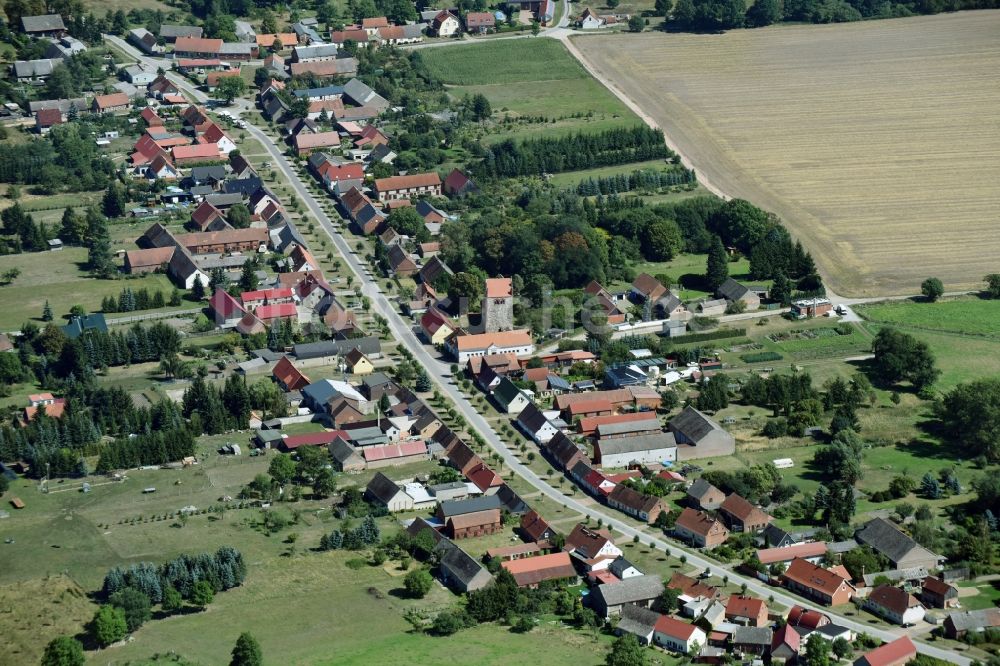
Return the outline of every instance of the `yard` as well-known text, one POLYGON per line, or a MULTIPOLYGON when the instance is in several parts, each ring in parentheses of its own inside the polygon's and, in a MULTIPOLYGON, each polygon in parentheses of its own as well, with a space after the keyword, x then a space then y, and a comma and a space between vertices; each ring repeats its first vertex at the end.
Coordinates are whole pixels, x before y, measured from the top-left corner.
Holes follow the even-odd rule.
POLYGON ((22 271, 12 284, 0 287, 0 312, 4 312, 2 329, 13 330, 32 320, 39 324, 45 302, 48 301, 57 320, 68 313, 73 305, 81 305, 89 311, 100 311, 102 299, 107 296, 118 296, 125 287, 135 290, 144 288, 154 292, 161 289, 168 298, 174 287, 165 274, 149 274, 140 277, 102 280, 91 277, 86 269, 87 249, 78 247, 68 247, 58 252, 34 253, 0 256, 0 273, 13 269, 22 271))

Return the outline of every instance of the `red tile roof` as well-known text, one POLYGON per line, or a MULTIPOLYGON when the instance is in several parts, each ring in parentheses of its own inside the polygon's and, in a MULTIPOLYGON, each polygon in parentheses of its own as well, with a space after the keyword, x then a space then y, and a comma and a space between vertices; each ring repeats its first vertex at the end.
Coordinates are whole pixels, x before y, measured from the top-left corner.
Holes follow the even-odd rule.
POLYGON ((227 320, 233 318, 238 314, 241 316, 247 312, 238 301, 227 292, 221 288, 217 288, 210 300, 209 306, 213 311, 227 320))
POLYGON ((264 305, 257 308, 255 314, 258 318, 265 322, 269 320, 297 317, 297 309, 295 303, 280 303, 271 305, 264 305))
POLYGON ((537 584, 544 581, 576 577, 576 572, 573 566, 568 553, 561 552, 501 562, 502 567, 511 573, 518 585, 523 587, 537 584))
POLYGON ((763 564, 767 565, 779 562, 785 562, 797 558, 813 558, 823 556, 826 552, 827 547, 825 542, 811 542, 784 547, 763 549, 757 551, 757 558, 763 564))
POLYGON ((426 454, 427 450, 426 444, 422 441, 410 441, 394 444, 364 448, 361 452, 367 462, 371 462, 411 456, 426 454))
POLYGON ((196 159, 222 159, 218 144, 214 143, 199 144, 180 146, 173 146, 172 153, 175 160, 196 159))
POLYGON ((916 657, 917 651, 915 645, 908 636, 904 636, 871 651, 862 656, 859 662, 868 666, 894 666, 916 657))
POLYGON ((661 615, 654 626, 654 630, 660 633, 670 637, 685 641, 689 640, 694 633, 697 627, 669 616, 661 615))
POLYGON ((203 53, 210 54, 218 54, 221 49, 223 43, 223 39, 212 38, 178 37, 175 42, 174 47, 175 52, 203 53))
POLYGON ((63 123, 62 122, 62 115, 60 110, 55 108, 51 109, 42 109, 36 112, 36 123, 42 127, 47 127, 63 123))
POLYGON ((486 297, 491 298, 502 298, 512 296, 512 279, 508 278, 489 278, 485 280, 486 297))
POLYGON ((334 441, 337 437, 342 437, 346 439, 347 433, 341 430, 333 430, 295 435, 284 437, 281 443, 282 448, 292 450, 301 446, 323 446, 328 445, 334 441))
POLYGON ((288 390, 299 390, 311 383, 308 377, 301 372, 287 356, 283 356, 275 365, 272 371, 272 375, 280 382, 286 386, 288 390))
POLYGON ((231 70, 226 70, 209 72, 206 76, 206 83, 212 87, 216 86, 221 79, 233 77, 238 78, 242 75, 240 69, 233 69, 231 70))
POLYGON ((285 299, 291 299, 293 296, 293 290, 289 287, 279 287, 253 291, 246 291, 241 294, 241 299, 244 304, 251 301, 285 299))
POLYGON ((105 109, 123 106, 127 106, 131 103, 129 97, 124 93, 113 93, 106 95, 99 95, 94 98, 94 101, 98 109, 105 109))
POLYGON ((382 192, 421 187, 426 187, 441 186, 441 181, 439 175, 434 172, 429 173, 425 173, 402 176, 396 176, 375 180, 375 187, 378 192, 382 192))

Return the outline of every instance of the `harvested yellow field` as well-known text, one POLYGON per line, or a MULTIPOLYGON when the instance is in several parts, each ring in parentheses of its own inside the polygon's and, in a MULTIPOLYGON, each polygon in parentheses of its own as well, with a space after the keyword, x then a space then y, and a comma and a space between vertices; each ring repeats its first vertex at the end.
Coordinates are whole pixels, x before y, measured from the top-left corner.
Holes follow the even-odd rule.
POLYGON ((825 26, 783 26, 710 35, 652 33, 573 38, 573 44, 594 72, 628 97, 659 125, 707 181, 729 196, 745 198, 778 214, 813 253, 830 287, 840 295, 862 296, 916 293, 924 277, 939 276, 949 290, 981 286, 982 276, 1000 269, 1000 10, 825 26))

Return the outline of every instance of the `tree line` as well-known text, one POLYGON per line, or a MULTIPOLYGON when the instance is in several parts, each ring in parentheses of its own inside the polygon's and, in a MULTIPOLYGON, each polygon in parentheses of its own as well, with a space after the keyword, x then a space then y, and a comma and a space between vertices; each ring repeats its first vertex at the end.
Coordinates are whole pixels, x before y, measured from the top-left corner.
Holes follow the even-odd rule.
POLYGON ((671 0, 656 0, 657 13, 668 16, 664 23, 664 29, 703 32, 714 32, 745 27, 754 28, 781 22, 838 23, 872 19, 881 19, 975 9, 987 9, 1000 7, 998 0, 784 0, 758 0, 748 9, 744 0, 676 0, 671 9, 671 0))
POLYGON ((676 167, 668 171, 659 171, 651 169, 636 170, 628 174, 617 174, 612 176, 586 179, 581 181, 576 188, 576 192, 582 196, 592 196, 624 193, 636 190, 645 191, 658 190, 662 188, 677 185, 692 183, 696 181, 695 171, 680 167, 676 167))
POLYGON ((666 146, 661 132, 643 125, 631 128, 610 129, 597 133, 579 133, 563 137, 544 137, 516 142, 510 139, 484 149, 479 163, 470 167, 470 171, 485 178, 504 178, 570 171, 674 157, 673 153, 666 146))

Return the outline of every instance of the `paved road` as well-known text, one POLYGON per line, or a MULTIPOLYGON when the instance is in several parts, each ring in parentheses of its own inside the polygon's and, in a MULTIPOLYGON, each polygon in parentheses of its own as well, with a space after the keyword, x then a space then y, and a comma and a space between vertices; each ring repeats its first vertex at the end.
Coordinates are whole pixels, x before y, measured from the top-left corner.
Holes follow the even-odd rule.
MULTIPOLYGON (((413 333, 411 324, 398 313, 378 285, 367 265, 361 262, 295 170, 267 134, 252 124, 248 124, 247 131, 261 142, 272 158, 272 163, 282 171, 297 194, 330 237, 348 264, 359 278, 362 292, 371 298, 373 310, 387 319, 393 337, 408 349, 417 361, 427 369, 432 379, 452 401, 472 429, 478 431, 493 449, 500 454, 506 466, 540 492, 561 505, 579 513, 603 520, 604 524, 630 539, 638 535, 642 541, 661 551, 668 548, 674 553, 684 552, 690 565, 719 577, 726 576, 736 584, 746 584, 750 591, 763 598, 773 596, 777 603, 787 606, 802 603, 801 599, 787 594, 779 588, 773 588, 755 579, 744 577, 713 561, 701 557, 697 551, 688 549, 622 521, 619 514, 608 511, 599 505, 586 504, 562 493, 521 463, 479 412, 458 389, 450 372, 450 363, 440 358, 419 342, 413 333)), ((885 630, 827 611, 836 622, 857 632, 864 632, 890 642, 906 633, 900 630, 885 630)), ((971 660, 949 651, 918 642, 919 652, 963 666, 971 665, 971 660)), ((195 90, 185 79, 176 82, 201 101, 207 99, 203 92, 195 90)), ((127 44, 118 40, 128 52, 138 56, 127 44)))

